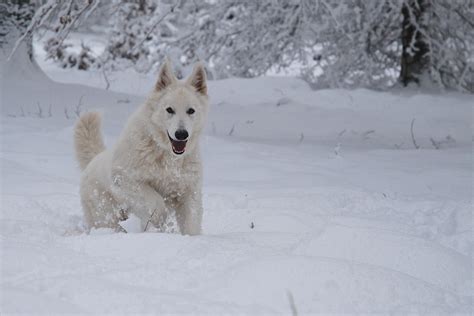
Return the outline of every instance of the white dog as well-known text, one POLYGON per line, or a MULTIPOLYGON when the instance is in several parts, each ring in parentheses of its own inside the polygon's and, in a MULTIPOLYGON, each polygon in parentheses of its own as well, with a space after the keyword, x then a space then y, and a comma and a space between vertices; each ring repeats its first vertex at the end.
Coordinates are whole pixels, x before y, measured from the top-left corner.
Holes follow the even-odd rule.
POLYGON ((207 87, 205 69, 201 64, 197 64, 189 78, 182 82, 177 80, 168 61, 160 69, 158 80, 153 91, 146 101, 129 119, 116 145, 110 149, 105 149, 100 131, 100 116, 97 112, 85 113, 79 120, 75 128, 75 143, 76 155, 83 173, 81 178, 80 193, 86 221, 90 228, 109 227, 119 230, 119 222, 126 219, 131 212, 140 218, 144 230, 150 223, 158 227, 166 214, 167 209, 175 210, 178 225, 182 234, 199 234, 201 230, 202 212, 201 188, 202 168, 199 149, 199 140, 207 115, 208 107, 207 87))

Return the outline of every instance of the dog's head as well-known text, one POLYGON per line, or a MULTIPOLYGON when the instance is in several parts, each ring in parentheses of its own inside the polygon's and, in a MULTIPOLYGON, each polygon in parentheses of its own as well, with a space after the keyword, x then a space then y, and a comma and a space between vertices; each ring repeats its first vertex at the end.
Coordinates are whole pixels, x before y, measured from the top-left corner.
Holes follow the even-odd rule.
POLYGON ((169 61, 166 61, 159 71, 159 76, 153 92, 147 103, 150 111, 149 114, 151 122, 151 131, 158 145, 164 149, 170 150, 176 156, 182 155, 196 147, 199 136, 203 129, 208 110, 208 104, 206 74, 204 67, 201 63, 196 64, 192 73, 185 81, 178 81, 174 74, 169 61))

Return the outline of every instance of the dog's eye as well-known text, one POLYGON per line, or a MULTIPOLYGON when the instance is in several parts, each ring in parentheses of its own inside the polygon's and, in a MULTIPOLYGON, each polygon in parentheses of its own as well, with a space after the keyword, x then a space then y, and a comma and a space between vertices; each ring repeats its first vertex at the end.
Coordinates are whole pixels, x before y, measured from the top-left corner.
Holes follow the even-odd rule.
POLYGON ((171 114, 174 114, 175 112, 171 107, 167 107, 169 108, 166 108, 166 111, 171 114))
POLYGON ((191 114, 195 113, 195 110, 193 108, 189 108, 187 111, 187 114, 191 115, 191 114))

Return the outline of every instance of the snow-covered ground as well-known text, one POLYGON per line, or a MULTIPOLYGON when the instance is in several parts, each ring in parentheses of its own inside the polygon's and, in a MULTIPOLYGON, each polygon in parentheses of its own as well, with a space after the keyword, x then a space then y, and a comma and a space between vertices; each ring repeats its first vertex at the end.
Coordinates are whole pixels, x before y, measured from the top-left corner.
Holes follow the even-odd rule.
POLYGON ((294 78, 229 79, 210 83, 211 111, 205 136, 202 141, 205 170, 203 235, 193 237, 170 233, 115 233, 105 230, 83 233, 82 214, 78 193, 79 171, 72 150, 72 130, 77 112, 98 109, 104 113, 104 132, 108 144, 113 144, 127 118, 140 103, 154 82, 154 78, 129 72, 110 74, 111 88, 106 92, 102 74, 60 70, 45 62, 43 68, 57 83, 37 74, 29 81, 30 69, 2 68, 1 135, 1 313, 62 313, 237 314, 292 314, 292 304, 299 314, 324 313, 471 313, 473 304, 472 267, 473 240, 472 235, 472 96, 453 93, 433 94, 411 91, 376 92, 365 90, 310 90, 304 82, 294 78), (415 118, 413 132, 420 149, 414 149, 409 128, 415 118), (431 139, 440 147, 436 150, 431 139))

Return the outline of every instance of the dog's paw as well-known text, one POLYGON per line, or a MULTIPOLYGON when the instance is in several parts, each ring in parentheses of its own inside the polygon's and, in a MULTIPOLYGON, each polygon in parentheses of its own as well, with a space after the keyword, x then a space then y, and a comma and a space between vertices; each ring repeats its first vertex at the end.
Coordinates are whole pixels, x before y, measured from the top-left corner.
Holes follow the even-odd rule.
POLYGON ((132 214, 130 214, 128 218, 126 220, 119 222, 119 226, 124 232, 131 233, 138 233, 143 231, 141 227, 141 221, 136 215, 132 214))

